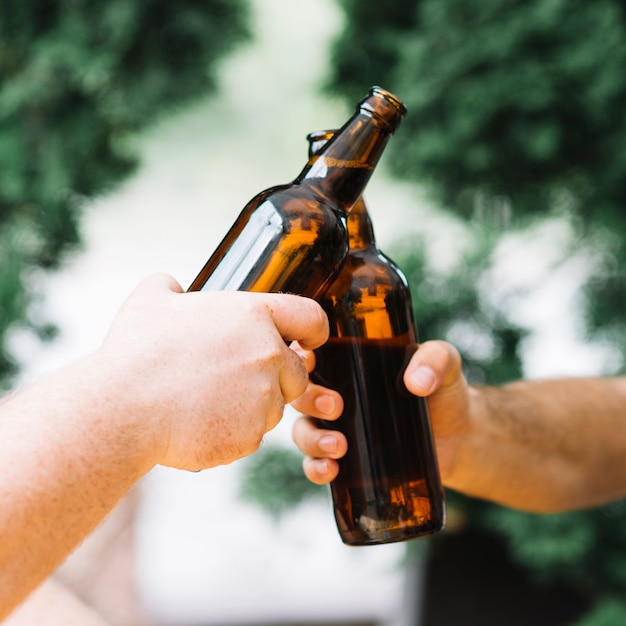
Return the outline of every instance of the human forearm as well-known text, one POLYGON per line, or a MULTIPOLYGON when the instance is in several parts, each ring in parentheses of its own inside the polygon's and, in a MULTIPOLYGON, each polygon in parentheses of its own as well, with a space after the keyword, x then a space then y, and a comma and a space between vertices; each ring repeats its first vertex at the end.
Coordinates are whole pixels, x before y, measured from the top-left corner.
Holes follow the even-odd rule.
POLYGON ((100 522, 132 485, 154 465, 158 448, 146 432, 134 428, 129 409, 123 405, 124 393, 119 389, 120 381, 104 379, 94 356, 81 363, 61 371, 33 387, 16 394, 4 404, 0 424, 0 497, 3 504, 0 514, 0 617, 4 616, 58 566, 71 550, 100 522), (121 414, 126 418, 123 425, 117 418, 121 414))
POLYGON ((626 430, 622 426, 626 410, 626 378, 581 378, 538 381, 524 381, 498 387, 476 387, 469 390, 469 429, 458 445, 455 461, 446 478, 447 485, 464 493, 530 511, 549 512, 589 507, 622 497, 626 494, 626 430))

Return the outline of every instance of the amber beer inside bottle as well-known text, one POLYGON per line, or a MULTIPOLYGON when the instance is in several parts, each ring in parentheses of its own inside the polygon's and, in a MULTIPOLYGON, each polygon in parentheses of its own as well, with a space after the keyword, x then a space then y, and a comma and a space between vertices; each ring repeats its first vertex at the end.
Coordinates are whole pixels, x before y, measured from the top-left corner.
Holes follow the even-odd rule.
MULTIPOLYGON (((409 393, 403 382, 404 371, 417 346, 417 336, 408 284, 400 268, 378 249, 365 203, 361 197, 352 209, 348 218, 349 252, 342 270, 319 301, 329 317, 330 337, 327 343, 316 351, 316 368, 312 375, 314 381, 341 392, 344 400, 344 411, 337 422, 321 422, 325 427, 342 431, 348 440, 348 452, 340 461, 339 475, 331 484, 334 512, 340 536, 348 545, 366 545, 394 542, 426 536, 442 529, 445 523, 445 507, 426 400, 409 393)), ((333 134, 331 130, 309 135, 311 150, 333 134)))

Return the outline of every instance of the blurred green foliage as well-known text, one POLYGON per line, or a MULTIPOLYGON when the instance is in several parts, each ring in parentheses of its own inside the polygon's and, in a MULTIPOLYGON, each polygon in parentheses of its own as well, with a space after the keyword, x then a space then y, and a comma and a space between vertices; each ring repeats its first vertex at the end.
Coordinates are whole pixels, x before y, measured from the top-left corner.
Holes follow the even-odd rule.
POLYGON ((571 626, 615 626, 626 622, 626 603, 620 595, 614 596, 609 594, 598 602, 590 612, 581 619, 574 622, 571 626))
POLYGON ((352 0, 341 0, 350 26, 335 44, 333 87, 353 100, 362 93, 364 84, 381 83, 396 92, 407 104, 409 113, 394 143, 396 171, 419 181, 429 181, 445 203, 470 213, 473 208, 472 193, 476 191, 513 198, 516 211, 542 212, 549 208, 554 194, 567 187, 578 200, 577 211, 594 221, 605 211, 621 218, 622 213, 613 209, 623 205, 626 193, 622 180, 625 160, 626 122, 622 114, 626 90, 623 68, 626 62, 626 10, 619 0, 604 0, 591 4, 573 0, 487 0, 481 3, 458 0, 396 0, 379 7, 352 0))
POLYGON ((260 450, 246 460, 245 469, 245 478, 242 482, 240 496, 245 499, 258 505, 269 514, 276 517, 308 498, 315 497, 328 493, 328 489, 311 483, 306 479, 302 470, 302 455, 294 449, 275 444, 264 444, 260 450))
POLYGON ((6 347, 7 330, 18 323, 35 328, 28 320, 32 270, 55 268, 62 259, 63 253, 80 242, 79 221, 84 200, 112 189, 137 168, 134 137, 164 114, 215 90, 216 63, 235 45, 249 36, 247 5, 244 0, 136 0, 0 0, 0 264, 0 382, 6 387, 17 367, 6 347))

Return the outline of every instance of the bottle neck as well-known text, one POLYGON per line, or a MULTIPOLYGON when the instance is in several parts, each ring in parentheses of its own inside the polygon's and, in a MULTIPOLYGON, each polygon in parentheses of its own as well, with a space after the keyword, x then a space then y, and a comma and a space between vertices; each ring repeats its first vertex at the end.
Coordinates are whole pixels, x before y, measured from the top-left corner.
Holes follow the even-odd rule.
POLYGON ((317 153, 312 155, 295 182, 314 186, 319 193, 333 200, 338 207, 348 212, 363 192, 384 150, 389 139, 399 124, 405 112, 405 108, 395 96, 379 88, 373 88, 368 96, 360 102, 354 115, 317 153))
POLYGON ((349 240, 349 247, 351 251, 362 251, 376 246, 372 222, 368 213, 366 204, 361 196, 353 206, 348 216, 347 221, 349 240))

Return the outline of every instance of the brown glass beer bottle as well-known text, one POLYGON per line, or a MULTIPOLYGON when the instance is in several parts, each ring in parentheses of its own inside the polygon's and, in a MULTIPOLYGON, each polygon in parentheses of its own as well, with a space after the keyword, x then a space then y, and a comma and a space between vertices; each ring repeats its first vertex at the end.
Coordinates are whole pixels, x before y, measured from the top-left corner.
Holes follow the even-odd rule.
MULTIPOLYGON (((400 269, 378 249, 364 200, 360 197, 348 215, 349 253, 340 273, 319 300, 330 320, 330 340, 316 351, 316 367, 312 375, 314 381, 340 392, 344 400, 344 414, 335 422, 321 422, 325 427, 343 432, 348 439, 348 453, 339 461, 340 469, 338 476, 331 484, 334 512, 339 532, 344 543, 351 545, 366 545, 396 542, 429 535, 443 529, 445 522, 445 507, 426 401, 409 393, 403 384, 403 373, 417 346, 417 335, 408 283, 400 269)), ((332 130, 309 134, 310 151, 314 151, 332 136, 332 130)))
POLYGON ((260 193, 247 204, 226 236, 190 286, 189 290, 241 290, 265 292, 285 292, 314 297, 325 289, 344 262, 348 248, 346 221, 348 212, 365 187, 391 135, 399 124, 406 110, 400 100, 383 88, 373 87, 367 96, 357 105, 356 112, 318 154, 312 156, 298 177, 291 183, 270 188, 260 193))

